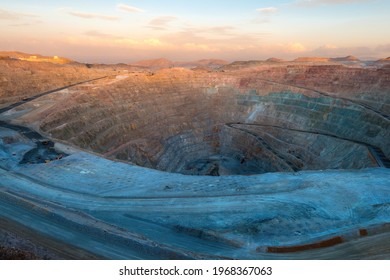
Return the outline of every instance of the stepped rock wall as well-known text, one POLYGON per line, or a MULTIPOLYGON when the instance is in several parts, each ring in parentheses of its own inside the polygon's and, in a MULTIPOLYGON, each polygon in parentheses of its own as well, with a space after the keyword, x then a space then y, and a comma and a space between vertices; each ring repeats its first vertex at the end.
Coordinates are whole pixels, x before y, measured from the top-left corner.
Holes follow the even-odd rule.
POLYGON ((0 59, 0 106, 17 102, 38 93, 66 86, 72 84, 108 75, 115 73, 112 68, 96 69, 90 69, 84 64, 75 63, 71 64, 55 64, 48 62, 34 62, 12 59, 0 59))
POLYGON ((318 68, 298 66, 293 76, 286 67, 272 68, 272 71, 238 72, 202 72, 183 69, 167 69, 152 73, 138 73, 129 75, 125 79, 72 95, 66 101, 51 108, 43 118, 40 128, 56 138, 62 139, 111 157, 133 162, 140 165, 167 171, 202 175, 252 174, 273 171, 295 171, 304 169, 361 168, 375 165, 365 144, 379 147, 388 157, 390 144, 389 120, 382 116, 388 106, 387 99, 381 100, 369 97, 378 101, 374 111, 354 102, 354 98, 361 100, 361 96, 377 96, 375 92, 383 92, 383 96, 388 96, 388 81, 378 70, 352 69, 341 66, 321 66, 323 80, 315 82, 319 79, 318 68), (322 91, 336 90, 335 86, 326 82, 332 76, 337 76, 345 86, 340 91, 322 95, 322 91), (303 87, 298 81, 307 81, 303 87), (298 79, 300 71, 305 75, 298 79), (366 79, 358 79, 362 75, 366 79))

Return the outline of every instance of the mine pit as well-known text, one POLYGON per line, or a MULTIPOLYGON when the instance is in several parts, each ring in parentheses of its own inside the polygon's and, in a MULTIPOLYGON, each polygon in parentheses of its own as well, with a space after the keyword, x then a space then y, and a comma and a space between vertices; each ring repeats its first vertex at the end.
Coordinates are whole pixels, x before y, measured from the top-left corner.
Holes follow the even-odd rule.
MULTIPOLYGON (((248 175, 272 172, 296 172, 302 170, 337 169, 356 169, 375 166, 376 162, 370 159, 369 145, 346 139, 341 139, 335 136, 310 130, 297 130, 258 124, 229 123, 221 125, 216 125, 206 131, 212 131, 212 135, 203 133, 200 137, 196 135, 186 133, 175 135, 164 141, 163 153, 156 163, 150 166, 160 170, 191 175, 209 175, 213 176, 234 175, 248 175)), ((143 164, 142 158, 135 157, 128 160, 143 164)))
MULTIPOLYGON (((142 73, 127 76, 107 85, 83 90, 86 94, 71 96, 62 104, 51 109, 41 123, 41 129, 52 136, 104 155, 109 158, 124 160, 134 164, 163 171, 191 175, 208 175, 212 176, 260 174, 270 172, 295 172, 303 170, 358 169, 377 166, 383 163, 377 158, 389 156, 388 142, 389 126, 388 116, 373 107, 380 108, 380 101, 372 100, 370 92, 361 95, 357 101, 353 95, 355 88, 343 89, 343 97, 338 96, 340 92, 330 93, 315 86, 287 84, 286 77, 270 80, 247 73, 243 78, 242 74, 221 72, 199 73, 184 69, 160 70, 153 75, 142 73)), ((346 81, 356 77, 347 76, 343 68, 336 67, 346 81)), ((295 71, 313 74, 314 69, 307 70, 299 68, 295 71)))
POLYGON ((69 245, 66 257, 87 258, 92 257, 142 259, 213 259, 366 258, 389 256, 389 238, 390 98, 390 68, 374 63, 367 66, 328 62, 236 62, 213 69, 188 69, 184 68, 148 69, 124 65, 96 65, 72 64, 63 66, 4 59, 0 64, 8 82, 0 89, 0 202, 2 217, 30 229, 41 240, 54 240, 46 245, 58 252, 69 245), (17 69, 32 69, 34 76, 17 69))

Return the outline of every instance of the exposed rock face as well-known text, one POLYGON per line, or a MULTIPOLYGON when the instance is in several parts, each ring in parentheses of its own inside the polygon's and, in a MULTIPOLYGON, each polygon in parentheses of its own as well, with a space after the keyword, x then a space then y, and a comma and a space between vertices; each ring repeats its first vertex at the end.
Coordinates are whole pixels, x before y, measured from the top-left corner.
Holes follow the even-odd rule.
POLYGON ((125 65, 83 65, 75 63, 64 66, 6 59, 0 60, 1 72, 0 81, 7 85, 4 95, 11 99, 28 98, 13 105, 8 101, 0 104, 0 218, 12 221, 36 233, 35 241, 54 252, 66 252, 65 257, 87 258, 96 257, 134 259, 209 259, 232 258, 236 259, 305 258, 389 258, 389 168, 365 168, 385 164, 390 152, 389 101, 389 68, 382 65, 345 65, 335 62, 237 62, 218 69, 166 69, 158 71, 140 71, 125 65), (111 157, 174 173, 163 172, 111 160, 71 147, 68 143, 111 157), (40 95, 39 91, 74 83, 83 79, 84 83, 40 95), (46 77, 45 85, 27 91, 29 84, 34 85, 46 77), (244 175, 266 173, 257 175, 212 177, 187 175, 244 175), (91 77, 108 76, 91 82, 91 77), (25 126, 38 130, 42 135, 25 126), (39 75, 29 73, 38 70, 39 75))
MULTIPOLYGON (((91 259, 93 255, 113 259, 219 259, 223 258, 246 259, 302 258, 313 259, 389 258, 390 216, 390 192, 389 185, 390 169, 374 168, 359 170, 341 170, 311 171, 292 173, 272 173, 250 176, 225 176, 221 177, 189 176, 164 172, 108 160, 98 156, 74 150, 72 154, 59 160, 41 164, 18 164, 23 153, 34 147, 33 141, 15 131, 0 127, 0 196, 1 218, 17 222, 33 231, 34 241, 44 245, 49 251, 61 253, 66 258, 91 259)), ((59 149, 68 150, 67 144, 59 149)), ((4 229, 11 230, 10 223, 4 229)))
POLYGON ((114 77, 108 82, 92 87, 81 88, 56 104, 30 117, 39 123, 42 130, 54 137, 107 156, 166 171, 198 175, 254 174, 267 172, 341 168, 345 169, 369 167, 377 164, 369 147, 376 147, 388 157, 390 156, 390 127, 388 116, 390 112, 390 82, 388 72, 382 69, 349 68, 341 65, 310 65, 289 63, 273 64, 256 64, 236 70, 228 66, 223 68, 225 72, 195 71, 183 69, 164 69, 153 74, 135 73, 114 77))
POLYGON ((7 59, 0 60, 0 105, 2 104, 13 103, 38 93, 86 80, 104 76, 114 73, 113 69, 90 69, 84 64, 77 64, 79 63, 61 65, 48 62, 32 62, 21 60, 7 58, 7 59))
POLYGON ((2 51, 0 51, 0 57, 14 59, 25 61, 36 62, 48 62, 58 64, 67 64, 72 62, 72 60, 65 58, 57 56, 44 56, 37 54, 28 54, 20 52, 2 51))
POLYGON ((300 57, 294 60, 296 62, 326 62, 330 60, 329 58, 319 57, 300 57))

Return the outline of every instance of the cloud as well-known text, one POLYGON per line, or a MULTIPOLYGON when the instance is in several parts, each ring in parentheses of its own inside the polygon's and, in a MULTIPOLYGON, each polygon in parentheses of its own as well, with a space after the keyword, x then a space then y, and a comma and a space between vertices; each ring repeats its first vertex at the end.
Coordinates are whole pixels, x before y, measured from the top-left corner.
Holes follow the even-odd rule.
POLYGON ((127 5, 120 3, 122 4, 118 4, 116 7, 121 10, 129 13, 141 13, 145 11, 139 8, 127 5))
MULTIPOLYGON (((157 38, 152 38, 138 39, 123 37, 101 32, 96 30, 90 30, 82 34, 97 40, 93 40, 94 43, 107 44, 105 45, 115 46, 115 45, 132 47, 141 48, 153 48, 164 47, 168 45, 157 38)), ((73 39, 84 40, 81 37, 77 39, 76 37, 72 37, 73 39)))
POLYGON ((36 20, 32 22, 24 22, 12 24, 9 24, 9 26, 16 27, 23 27, 30 26, 43 23, 43 21, 37 20, 36 20))
POLYGON ((112 21, 117 20, 120 18, 116 16, 105 15, 94 13, 83 12, 77 11, 67 11, 68 14, 74 16, 86 19, 99 19, 112 21))
POLYGON ((152 20, 151 20, 149 24, 152 25, 158 25, 156 26, 166 25, 172 21, 177 19, 176 17, 172 16, 160 16, 162 17, 155 18, 152 20))
POLYGON ((95 37, 109 39, 115 39, 120 38, 116 36, 111 34, 103 33, 99 31, 93 30, 89 30, 91 31, 84 32, 83 34, 91 37, 95 37))
POLYGON ((326 44, 321 47, 321 48, 325 50, 333 50, 339 48, 335 45, 331 44, 326 44))
POLYGON ((211 35, 216 36, 214 35, 221 36, 235 36, 234 32, 235 28, 232 26, 209 26, 207 27, 188 27, 183 29, 183 32, 188 33, 195 35, 200 35, 202 36, 207 35, 211 35))
POLYGON ((142 50, 146 50, 155 49, 155 50, 162 49, 171 48, 172 46, 171 44, 164 42, 161 40, 157 38, 149 38, 141 40, 141 39, 121 38, 120 38, 114 41, 114 45, 119 45, 125 47, 133 48, 142 50))
POLYGON ((7 10, 3 9, 0 9, 0 20, 17 20, 22 19, 27 17, 31 18, 38 17, 37 15, 25 13, 21 13, 7 10))
POLYGON ((269 15, 277 12, 278 10, 277 8, 273 7, 268 7, 264 8, 260 8, 256 9, 256 11, 263 15, 269 15))
POLYGON ((259 8, 255 10, 259 13, 258 14, 257 16, 253 21, 252 19, 252 23, 259 24, 270 22, 271 16, 271 15, 276 13, 278 10, 277 8, 273 7, 266 7, 264 8, 259 8))
POLYGON ((302 52, 306 51, 306 47, 302 44, 298 42, 293 42, 295 43, 289 43, 285 45, 285 50, 289 52, 302 52))
POLYGON ((328 44, 325 45, 310 51, 308 55, 318 56, 333 57, 344 57, 350 55, 356 56, 360 58, 380 58, 387 57, 390 51, 390 44, 384 45, 373 46, 369 47, 367 46, 345 47, 339 47, 328 44))
POLYGON ((234 27, 230 26, 213 26, 215 27, 210 27, 205 29, 204 31, 205 33, 209 33, 219 35, 232 35, 232 33, 235 29, 234 27))
POLYGON ((160 39, 152 38, 148 38, 150 39, 146 39, 143 41, 146 45, 150 46, 155 47, 163 46, 164 44, 160 39))
POLYGON ((217 27, 209 26, 211 27, 197 28, 188 28, 179 32, 175 32, 161 36, 160 40, 164 42, 168 42, 175 48, 179 50, 190 50, 200 52, 204 52, 208 51, 212 52, 235 51, 244 51, 250 48, 257 48, 261 43, 263 34, 246 34, 248 35, 236 34, 234 31, 234 27, 226 26, 215 26, 217 27), (220 32, 225 32, 224 36, 216 36, 216 34, 220 34, 220 32))
POLYGON ((177 20, 177 17, 173 16, 161 16, 153 19, 149 22, 148 27, 157 30, 165 30, 171 22, 177 20))
POLYGON ((329 5, 346 4, 353 3, 366 2, 370 2, 367 0, 299 0, 294 3, 299 6, 304 6, 309 7, 323 5, 329 5))
POLYGON ((199 51, 212 52, 216 52, 220 50, 219 48, 211 46, 211 45, 204 44, 190 43, 187 43, 183 44, 183 46, 186 50, 193 51, 199 51))

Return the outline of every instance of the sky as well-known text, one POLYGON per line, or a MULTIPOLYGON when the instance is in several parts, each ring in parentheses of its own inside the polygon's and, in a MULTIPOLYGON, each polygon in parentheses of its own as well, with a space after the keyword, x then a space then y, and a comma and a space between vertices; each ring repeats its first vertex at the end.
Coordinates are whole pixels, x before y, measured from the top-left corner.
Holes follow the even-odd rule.
POLYGON ((256 60, 274 57, 289 59, 306 56, 337 57, 353 55, 363 60, 390 57, 390 0, 202 0, 123 0, 116 1, 88 0, 80 1, 70 0, 64 1, 34 0, 0 0, 0 50, 16 51, 66 57, 82 62, 101 63, 127 63, 145 59, 166 58, 175 61, 190 61, 199 59, 216 58, 232 61, 239 60, 256 60))

